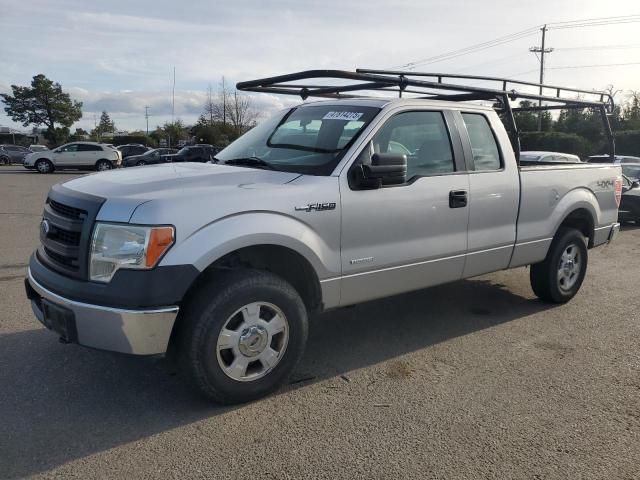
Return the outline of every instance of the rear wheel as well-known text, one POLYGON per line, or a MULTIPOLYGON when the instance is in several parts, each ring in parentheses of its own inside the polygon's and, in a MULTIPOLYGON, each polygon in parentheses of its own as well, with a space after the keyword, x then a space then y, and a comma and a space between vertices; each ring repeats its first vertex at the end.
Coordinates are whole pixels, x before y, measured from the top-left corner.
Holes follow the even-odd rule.
POLYGON ((548 253, 544 261, 531 266, 530 275, 531 285, 536 296, 545 301, 555 303, 565 303, 575 296, 579 290, 586 274, 588 258, 588 253, 585 236, 577 229, 562 227, 555 236, 548 253))
POLYGON ((281 278, 268 272, 252 270, 238 270, 224 274, 215 280, 202 285, 183 310, 178 338, 179 353, 182 367, 198 388, 216 402, 226 404, 242 403, 267 395, 279 387, 290 374, 303 354, 308 332, 306 308, 299 295, 292 286, 281 278))
POLYGON ((111 162, 107 160, 99 160, 96 164, 96 170, 99 171, 103 171, 110 170, 114 167, 113 166, 111 162))
POLYGON ((141 160, 137 162, 136 165, 137 166, 142 166, 146 165, 146 162, 142 160, 141 160))
POLYGON ((53 164, 49 160, 45 159, 40 159, 35 163, 35 167, 39 173, 45 174, 50 173, 54 170, 53 164))
POLYGON ((7 165, 11 164, 10 159, 8 156, 0 156, 0 164, 7 165))

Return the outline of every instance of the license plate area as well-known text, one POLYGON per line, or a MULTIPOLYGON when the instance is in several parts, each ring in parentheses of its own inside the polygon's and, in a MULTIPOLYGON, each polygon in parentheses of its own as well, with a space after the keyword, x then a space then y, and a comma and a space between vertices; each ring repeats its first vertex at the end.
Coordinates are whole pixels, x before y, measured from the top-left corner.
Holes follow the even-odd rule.
POLYGON ((42 298, 41 297, 40 303, 42 310, 44 325, 49 329, 59 334, 65 342, 77 342, 77 332, 75 322, 75 317, 73 311, 42 298))

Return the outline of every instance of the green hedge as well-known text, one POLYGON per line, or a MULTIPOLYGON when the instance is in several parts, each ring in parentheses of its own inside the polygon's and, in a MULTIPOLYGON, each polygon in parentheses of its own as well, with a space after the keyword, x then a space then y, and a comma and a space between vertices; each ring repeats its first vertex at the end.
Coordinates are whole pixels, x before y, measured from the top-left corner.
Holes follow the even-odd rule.
POLYGON ((123 135, 121 136, 115 136, 110 140, 112 141, 102 140, 106 143, 111 143, 114 145, 120 145, 133 143, 137 144, 141 144, 145 145, 149 147, 156 147, 157 143, 152 137, 148 137, 143 135, 123 135))
POLYGON ((559 132, 527 132, 520 135, 521 151, 553 151, 574 154, 583 158, 593 154, 596 149, 590 141, 576 134, 571 134, 559 132))
POLYGON ((636 130, 631 130, 627 131, 620 131, 615 133, 616 150, 616 154, 622 155, 639 156, 640 158, 640 131, 636 130))

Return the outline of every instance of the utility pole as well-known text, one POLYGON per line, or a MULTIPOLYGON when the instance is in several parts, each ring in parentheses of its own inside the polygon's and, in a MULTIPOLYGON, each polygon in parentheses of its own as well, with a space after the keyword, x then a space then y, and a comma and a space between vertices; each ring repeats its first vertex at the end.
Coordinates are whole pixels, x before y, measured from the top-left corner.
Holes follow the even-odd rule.
POLYGON ((149 135, 149 118, 148 109, 151 107, 147 106, 144 106, 145 110, 146 126, 146 132, 147 138, 149 135))
MULTIPOLYGON (((547 25, 545 24, 541 29, 542 34, 540 47, 531 47, 529 51, 536 54, 540 52, 540 72, 539 83, 542 85, 544 82, 544 65, 545 53, 551 53, 553 50, 553 48, 545 48, 545 41, 546 37, 547 25)), ((538 131, 542 131, 542 112, 541 109, 538 113, 538 131)), ((539 93, 541 97, 543 93, 543 86, 539 86, 539 93)), ((542 107, 542 101, 543 100, 539 99, 538 104, 539 107, 542 107)))

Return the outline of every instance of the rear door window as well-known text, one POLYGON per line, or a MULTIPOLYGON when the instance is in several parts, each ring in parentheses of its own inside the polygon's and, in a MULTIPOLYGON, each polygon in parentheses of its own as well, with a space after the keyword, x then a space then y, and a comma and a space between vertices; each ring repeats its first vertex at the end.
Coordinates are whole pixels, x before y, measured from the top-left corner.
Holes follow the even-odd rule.
POLYGON ((476 171, 483 171, 500 170, 502 167, 500 152, 494 135, 487 118, 485 115, 473 113, 462 113, 462 115, 469 137, 473 154, 474 166, 476 171))

